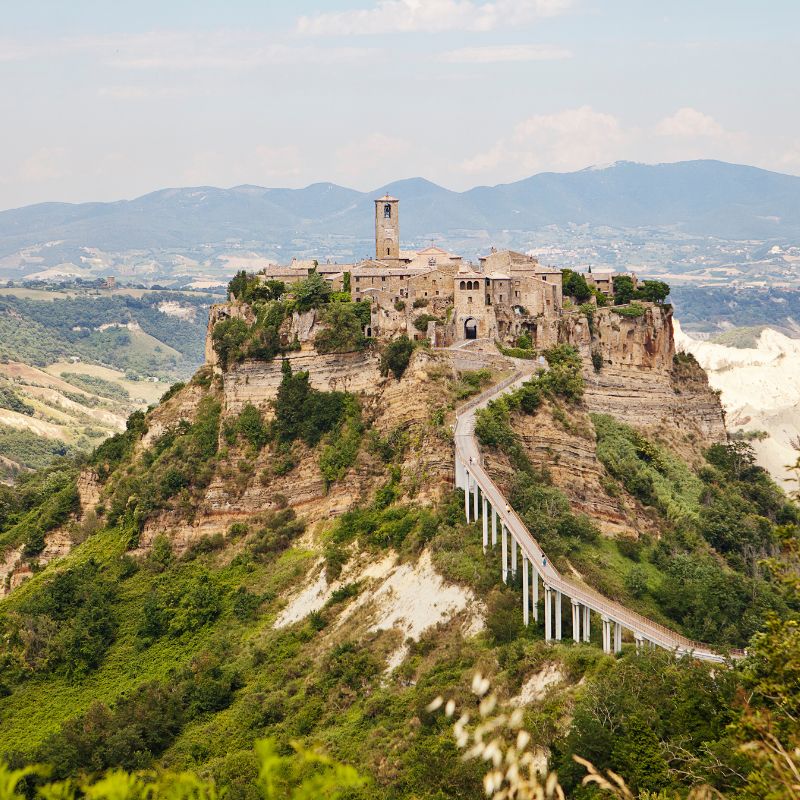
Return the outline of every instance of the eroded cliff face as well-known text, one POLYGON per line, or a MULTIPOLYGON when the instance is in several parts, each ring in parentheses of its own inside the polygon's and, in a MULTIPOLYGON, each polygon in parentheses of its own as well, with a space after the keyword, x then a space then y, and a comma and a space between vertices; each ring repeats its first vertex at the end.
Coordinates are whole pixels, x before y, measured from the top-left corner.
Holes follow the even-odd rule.
MULTIPOLYGON (((453 352, 435 353, 417 350, 401 380, 380 376, 378 356, 374 353, 320 354, 310 348, 286 354, 294 372, 308 370, 311 385, 323 391, 340 390, 357 395, 364 420, 377 435, 384 436, 397 429, 406 432, 409 444, 402 460, 400 481, 405 491, 423 506, 434 502, 452 483, 452 438, 449 428, 432 422, 433 411, 452 407, 450 383, 462 369, 509 367, 501 357, 453 352)), ((140 539, 140 549, 147 549, 159 533, 167 533, 179 553, 203 535, 224 532, 231 523, 289 506, 312 526, 332 519, 355 506, 368 503, 377 488, 387 481, 387 466, 363 445, 354 465, 343 479, 327 486, 318 464, 319 452, 296 442, 292 453, 297 465, 285 475, 276 474, 274 452, 267 446, 254 456, 245 446, 222 447, 211 483, 189 520, 179 512, 169 512, 149 520, 140 539)), ((224 427, 226 419, 234 419, 248 403, 260 408, 265 419, 272 415, 272 404, 282 377, 280 358, 270 362, 244 361, 221 374, 224 427)), ((169 416, 190 415, 192 403, 182 398, 183 392, 168 402, 174 404, 169 416)), ((164 431, 165 419, 158 423, 164 431)))
MULTIPOLYGON (((591 326, 577 310, 543 322, 537 332, 537 345, 567 343, 576 346, 583 357, 585 385, 584 400, 576 407, 557 407, 547 402, 536 416, 524 419, 518 431, 534 464, 549 471, 555 485, 564 490, 576 510, 592 517, 608 535, 639 532, 650 529, 649 513, 630 500, 609 494, 606 472, 596 457, 591 413, 607 413, 644 431, 647 435, 671 447, 688 462, 699 464, 703 448, 726 437, 720 402, 697 363, 675 357, 670 308, 648 305, 642 317, 622 317, 611 309, 596 309, 591 326)), ((313 388, 351 392, 358 397, 364 421, 380 436, 402 429, 410 439, 401 464, 401 480, 406 496, 424 505, 432 502, 452 484, 452 435, 448 424, 454 403, 451 384, 463 370, 489 369, 497 381, 514 369, 513 361, 498 354, 491 342, 476 342, 469 347, 443 351, 416 350, 402 380, 381 376, 377 349, 358 353, 318 354, 310 343, 319 324, 315 311, 287 319, 281 338, 301 342, 300 349, 285 355, 294 372, 307 371, 313 388)), ((296 442, 291 456, 296 465, 284 475, 275 466, 276 455, 269 446, 255 454, 243 444, 227 445, 221 436, 212 479, 194 508, 164 512, 148 520, 140 539, 140 550, 146 550, 158 534, 167 534, 178 553, 206 534, 224 533, 231 523, 289 506, 313 527, 367 502, 387 479, 387 466, 364 445, 346 477, 327 486, 318 464, 319 452, 296 442)), ((210 394, 222 405, 222 425, 236 419, 247 403, 256 406, 268 420, 282 376, 281 357, 269 362, 245 360, 222 371, 211 346, 213 325, 236 315, 251 324, 253 315, 246 305, 227 304, 213 307, 209 324, 208 363, 192 382, 148 414, 148 430, 136 448, 137 456, 177 424, 194 421, 202 399, 210 394)), ((86 514, 103 500, 96 475, 85 473, 79 485, 83 517, 48 535, 41 563, 66 555, 73 543, 69 531, 86 524, 86 514)), ((31 573, 17 551, 7 553, 0 565, 0 583, 10 589, 31 573)), ((500 457, 494 467, 510 481, 510 465, 500 457)))
MULTIPOLYGON (((630 497, 618 492, 597 456, 592 414, 607 414, 642 431, 648 437, 668 447, 696 468, 703 463, 702 453, 710 444, 726 440, 724 417, 718 394, 710 388, 706 374, 695 362, 675 355, 671 308, 646 304, 643 316, 625 317, 608 308, 596 309, 591 325, 585 316, 574 310, 539 327, 537 342, 572 344, 582 354, 585 389, 583 399, 577 404, 546 401, 534 416, 517 415, 513 425, 533 466, 550 474, 553 484, 567 495, 574 511, 589 515, 606 535, 636 535, 657 530, 652 512, 630 497)), ((514 471, 506 458, 494 454, 489 457, 490 469, 507 488, 511 486, 514 471)))
MULTIPOLYGON (((622 536, 636 537, 643 532, 655 532, 656 528, 651 513, 627 495, 617 492, 603 465, 596 456, 596 437, 589 413, 584 406, 545 401, 534 415, 515 415, 513 425, 532 467, 548 475, 554 486, 562 491, 568 498, 573 512, 589 516, 604 534, 611 537, 622 536)), ((513 485, 515 472, 508 458, 502 454, 490 450, 485 456, 489 471, 507 493, 513 485)))
POLYGON ((689 460, 695 459, 703 448, 726 439, 724 416, 718 394, 709 387, 707 376, 697 365, 676 360, 671 307, 645 303, 645 313, 639 317, 625 317, 608 308, 596 309, 591 329, 585 316, 574 313, 565 315, 560 322, 560 341, 576 346, 583 356, 585 385, 584 405, 588 412, 607 414, 643 430, 668 444, 689 460))

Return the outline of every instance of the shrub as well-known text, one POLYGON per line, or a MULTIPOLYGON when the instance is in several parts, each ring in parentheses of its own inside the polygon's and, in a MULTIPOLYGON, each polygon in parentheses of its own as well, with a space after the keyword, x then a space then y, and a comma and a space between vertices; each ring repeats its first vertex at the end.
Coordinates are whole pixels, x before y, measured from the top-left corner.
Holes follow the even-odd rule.
POLYGON ((427 298, 417 298, 414 300, 412 305, 414 309, 416 309, 428 306, 428 302, 427 298))
POLYGON ((279 441, 288 443, 300 438, 310 446, 316 446, 324 434, 332 430, 338 425, 346 410, 348 395, 342 392, 323 392, 309 387, 309 372, 300 372, 293 374, 289 362, 284 360, 282 368, 283 376, 274 402, 276 415, 273 424, 273 429, 279 441))
POLYGON ((638 565, 632 568, 624 577, 624 584, 626 589, 633 597, 638 598, 642 597, 647 592, 647 571, 642 567, 638 565))
POLYGON ((415 328, 422 333, 426 333, 430 322, 440 322, 439 317, 425 313, 416 317, 413 322, 415 328))
POLYGON ((177 382, 172 384, 168 390, 162 395, 159 401, 160 404, 166 403, 170 399, 177 394, 180 390, 184 388, 186 384, 183 382, 177 382))
POLYGON ((592 292, 584 276, 570 269, 562 269, 562 287, 564 296, 572 297, 579 303, 584 303, 592 296, 592 292))
POLYGON ((173 613, 170 623, 170 631, 175 634, 180 634, 196 630, 213 621, 222 611, 222 592, 216 585, 211 575, 206 571, 202 571, 195 577, 185 589, 173 613))
POLYGON ((386 344, 381 357, 380 371, 382 375, 386 376, 391 372, 396 379, 401 379, 408 365, 414 348, 414 343, 404 335, 386 344))
POLYGON ((33 415, 35 410, 34 407, 24 402, 14 390, 10 387, 0 385, 0 408, 4 408, 13 411, 29 416, 33 415))
POLYGON ((314 308, 317 308, 328 303, 332 291, 330 285, 316 270, 312 270, 306 278, 294 284, 291 290, 296 302, 297 311, 303 313, 314 308))
POLYGON ((263 424, 261 412, 256 407, 251 404, 246 404, 240 413, 236 422, 235 430, 241 436, 253 447, 259 451, 269 439, 269 429, 263 424))
POLYGON ((323 316, 324 327, 316 336, 314 342, 316 349, 321 353, 350 352, 363 349, 367 342, 363 334, 364 323, 353 307, 357 304, 349 303, 332 303, 327 307, 323 316))
POLYGON ((526 332, 522 332, 517 338, 515 344, 516 348, 527 350, 532 349, 533 343, 531 336, 526 332))
POLYGON ((229 318, 214 325, 212 333, 212 345, 224 370, 234 361, 241 357, 241 347, 249 335, 249 328, 243 320, 236 318, 229 318))
POLYGON ((642 552, 642 543, 639 539, 628 536, 622 536, 615 539, 617 548, 623 556, 634 561, 640 561, 642 552))
POLYGON ((249 532, 249 524, 242 522, 235 522, 230 525, 227 531, 227 536, 232 539, 240 538, 247 535, 249 532))
POLYGON ((621 305, 613 307, 613 311, 619 315, 630 318, 635 318, 643 316, 646 310, 640 303, 632 302, 628 305, 621 305))

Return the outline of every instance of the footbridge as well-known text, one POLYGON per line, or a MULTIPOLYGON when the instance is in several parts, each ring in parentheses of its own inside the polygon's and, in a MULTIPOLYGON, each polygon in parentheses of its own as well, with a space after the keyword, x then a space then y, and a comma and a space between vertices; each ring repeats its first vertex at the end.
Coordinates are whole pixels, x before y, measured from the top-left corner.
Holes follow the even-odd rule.
POLYGON ((485 469, 474 432, 476 412, 504 393, 513 391, 531 376, 529 370, 520 370, 458 409, 455 430, 455 485, 464 490, 465 512, 467 522, 481 520, 484 552, 495 549, 499 538, 501 546, 502 578, 505 583, 522 570, 522 612, 525 625, 539 622, 540 583, 543 594, 544 632, 546 641, 562 640, 562 607, 566 599, 571 605, 572 641, 589 642, 593 615, 602 628, 602 643, 605 653, 619 652, 622 648, 623 630, 631 633, 637 649, 659 647, 680 655, 690 655, 707 661, 724 662, 730 657, 742 657, 745 651, 734 650, 727 656, 715 651, 710 645, 691 640, 664 626, 659 624, 600 594, 581 582, 562 575, 554 566, 535 538, 512 508, 485 469))

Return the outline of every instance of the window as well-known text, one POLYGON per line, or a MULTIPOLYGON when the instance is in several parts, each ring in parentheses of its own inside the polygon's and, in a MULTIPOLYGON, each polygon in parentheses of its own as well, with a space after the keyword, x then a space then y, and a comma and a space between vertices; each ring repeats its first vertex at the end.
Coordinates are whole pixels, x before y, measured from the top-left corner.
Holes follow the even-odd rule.
POLYGON ((385 282, 386 279, 385 276, 381 276, 381 281, 384 282, 385 282))
POLYGON ((355 280, 357 284, 360 280, 360 277, 357 276, 355 279, 355 280))
POLYGON ((391 218, 391 204, 387 202, 384 206, 384 218, 389 219, 391 218))
POLYGON ((388 247, 386 252, 387 256, 390 255, 390 247, 389 249, 388 247))
POLYGON ((472 298, 471 294, 469 297, 468 295, 468 303, 472 303, 473 298, 472 298))
POLYGON ((465 287, 465 282, 463 281, 461 281, 460 284, 460 289, 463 290, 467 287, 465 287))
POLYGON ((515 297, 518 298, 520 297, 520 293, 519 291, 515 291, 515 297))

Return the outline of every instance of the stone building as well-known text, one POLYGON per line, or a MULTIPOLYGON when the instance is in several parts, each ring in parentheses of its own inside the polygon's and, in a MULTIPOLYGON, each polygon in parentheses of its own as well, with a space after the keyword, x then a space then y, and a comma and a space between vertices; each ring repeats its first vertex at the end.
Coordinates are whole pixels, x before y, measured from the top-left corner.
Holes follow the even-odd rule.
POLYGON ((522 331, 532 333, 536 342, 538 331, 553 331, 552 322, 562 313, 562 274, 560 269, 540 264, 536 258, 515 251, 494 249, 475 264, 434 245, 416 251, 400 249, 399 200, 387 195, 375 200, 375 258, 352 264, 320 264, 315 261, 293 260, 289 266, 263 269, 264 278, 294 283, 315 270, 329 281, 335 290, 341 290, 348 280, 353 301, 369 299, 372 305, 372 319, 367 331, 370 336, 391 337, 405 334, 412 338, 431 338, 436 345, 450 344, 463 339, 482 338, 513 341, 522 331))

